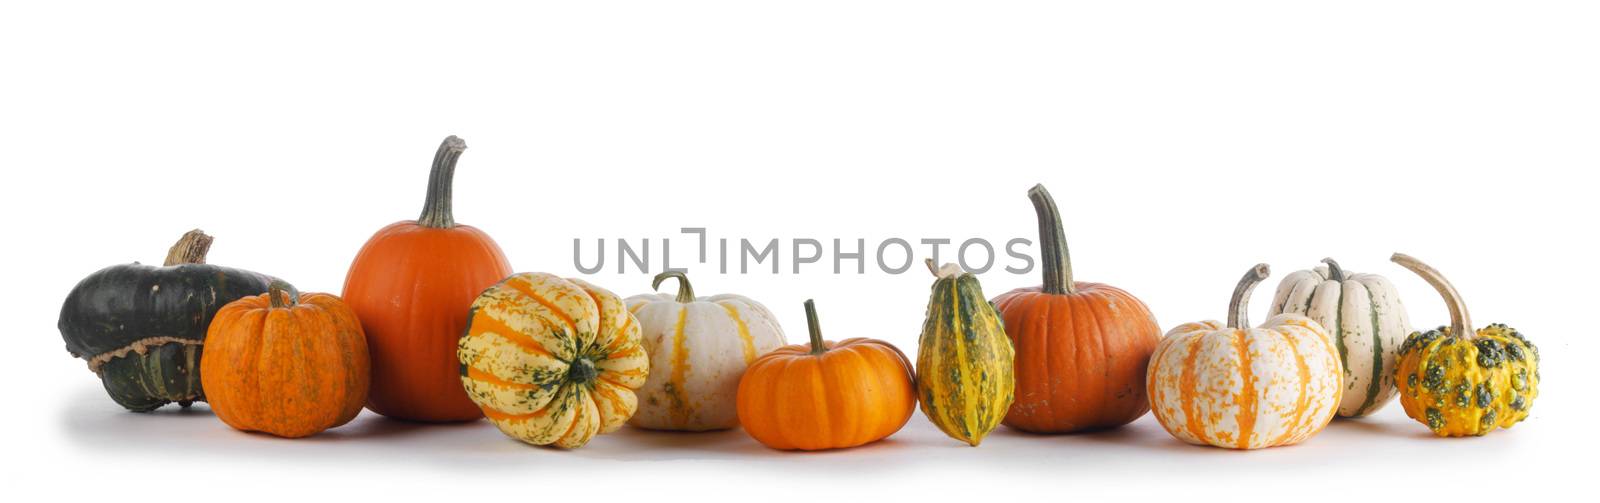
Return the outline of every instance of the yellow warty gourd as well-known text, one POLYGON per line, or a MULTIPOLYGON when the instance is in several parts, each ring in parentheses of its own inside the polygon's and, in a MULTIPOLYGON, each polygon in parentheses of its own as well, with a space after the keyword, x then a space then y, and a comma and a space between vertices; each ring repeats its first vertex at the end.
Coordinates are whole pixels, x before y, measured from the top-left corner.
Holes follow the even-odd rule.
POLYGON ((1509 428, 1527 418, 1539 390, 1539 349, 1520 332, 1504 324, 1493 324, 1475 331, 1465 304, 1456 290, 1437 270, 1410 256, 1395 253, 1392 260, 1418 274, 1439 292, 1450 312, 1452 325, 1410 335, 1399 349, 1395 380, 1399 383, 1401 403, 1407 415, 1425 425, 1439 437, 1481 436, 1500 428, 1509 428))

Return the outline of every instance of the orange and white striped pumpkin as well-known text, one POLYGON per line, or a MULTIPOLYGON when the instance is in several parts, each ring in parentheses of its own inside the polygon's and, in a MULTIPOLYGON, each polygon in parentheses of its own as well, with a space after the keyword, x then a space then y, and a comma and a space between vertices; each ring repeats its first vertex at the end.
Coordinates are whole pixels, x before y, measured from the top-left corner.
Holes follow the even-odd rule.
POLYGON ((677 278, 679 286, 677 294, 652 294, 631 296, 626 301, 629 310, 639 321, 643 343, 651 362, 651 375, 638 391, 639 408, 628 424, 649 429, 687 431, 706 431, 732 428, 739 425, 736 402, 739 383, 748 365, 757 357, 788 344, 775 316, 762 304, 744 296, 725 294, 697 298, 685 275, 677 271, 667 271, 655 276, 652 287, 657 289, 666 278, 677 278))
POLYGON ((466 393, 502 432, 525 443, 571 448, 581 447, 596 435, 619 429, 636 410, 635 390, 644 383, 649 373, 648 359, 640 341, 638 323, 615 294, 578 279, 565 279, 545 273, 518 273, 488 289, 474 301, 466 334, 459 340, 458 353, 466 393))
POLYGON ((1154 415, 1169 433, 1188 443, 1238 449, 1253 449, 1295 444, 1315 435, 1330 422, 1341 400, 1343 376, 1337 353, 1327 331, 1313 320, 1299 314, 1281 314, 1252 329, 1245 318, 1249 293, 1269 272, 1266 264, 1259 264, 1241 279, 1230 304, 1228 326, 1212 321, 1183 324, 1171 330, 1156 348, 1148 372, 1147 385, 1154 415))

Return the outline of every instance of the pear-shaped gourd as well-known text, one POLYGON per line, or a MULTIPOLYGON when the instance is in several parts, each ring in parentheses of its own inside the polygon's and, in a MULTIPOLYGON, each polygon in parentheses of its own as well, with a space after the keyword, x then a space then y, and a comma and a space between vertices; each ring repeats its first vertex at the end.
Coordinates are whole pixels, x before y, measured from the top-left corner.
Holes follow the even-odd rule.
POLYGON ((955 264, 947 264, 936 269, 931 259, 927 265, 937 278, 933 286, 918 347, 917 384, 922 410, 929 420, 951 437, 975 446, 1004 419, 1014 397, 1014 352, 999 315, 983 294, 978 279, 955 264))

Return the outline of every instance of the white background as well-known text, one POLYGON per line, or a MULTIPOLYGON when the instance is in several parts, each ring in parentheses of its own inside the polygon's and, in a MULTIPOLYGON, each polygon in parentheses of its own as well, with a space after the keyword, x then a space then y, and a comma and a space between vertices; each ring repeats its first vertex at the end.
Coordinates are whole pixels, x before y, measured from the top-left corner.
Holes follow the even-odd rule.
MULTIPOLYGON (((395 493, 410 500, 445 494, 488 500, 646 495, 703 500, 890 498, 909 496, 1158 497, 1226 492, 1232 497, 1346 499, 1437 492, 1485 497, 1495 489, 1569 495, 1591 479, 1594 349, 1595 168, 1600 167, 1600 19, 1592 2, 1342 2, 1304 7, 1284 2, 789 2, 357 3, 275 1, 258 7, 13 1, 0 8, 0 137, 8 274, 0 296, 8 324, 3 489, 8 495, 253 500, 395 493), (674 262, 694 256, 679 227, 706 226, 713 237, 762 239, 1035 238, 1026 188, 1043 181, 1059 198, 1079 280, 1111 282, 1144 299, 1164 326, 1222 316, 1233 282, 1255 262, 1272 263, 1276 278, 1332 255, 1350 269, 1383 273, 1398 284, 1417 327, 1446 322, 1438 296, 1386 257, 1400 250, 1429 261, 1456 282, 1480 324, 1505 321, 1529 334, 1544 350, 1542 391, 1529 421, 1479 439, 1436 439, 1392 405, 1370 420, 1338 421, 1301 446, 1245 453, 1181 445, 1148 416, 1121 431, 1073 436, 1026 436, 1002 429, 976 449, 943 437, 919 415, 889 442, 819 455, 769 452, 738 431, 699 436, 622 431, 570 453, 521 445, 484 424, 427 428, 370 416, 312 439, 289 441, 231 431, 204 410, 127 414, 110 402, 83 364, 64 353, 55 325, 60 301, 81 276, 116 262, 157 262, 180 233, 199 226, 217 237, 210 261, 278 275, 309 291, 337 292, 354 252, 381 225, 416 217, 436 142, 449 133, 467 139, 456 186, 456 218, 493 234, 518 270, 573 274, 572 239, 674 238, 674 262)), ((773 307, 796 343, 804 336, 801 301, 816 298, 828 337, 877 336, 913 351, 931 279, 926 273, 839 275, 814 264, 800 273, 725 275, 690 265, 699 293, 742 292, 773 307)), ((648 274, 615 272, 615 259, 594 281, 624 295, 648 291, 648 274)), ((982 277, 989 296, 1039 280, 996 271, 982 277)))

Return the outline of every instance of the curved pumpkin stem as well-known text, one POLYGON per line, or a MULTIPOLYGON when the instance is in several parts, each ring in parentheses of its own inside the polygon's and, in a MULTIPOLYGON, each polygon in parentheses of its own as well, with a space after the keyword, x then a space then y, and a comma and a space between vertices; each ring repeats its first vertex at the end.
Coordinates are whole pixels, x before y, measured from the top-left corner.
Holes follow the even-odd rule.
POLYGON ((1051 294, 1072 294, 1077 292, 1073 279, 1069 252, 1062 227, 1059 211, 1051 196, 1042 184, 1037 184, 1027 193, 1035 208, 1038 222, 1043 276, 1043 292, 1051 294))
POLYGON ((1442 297, 1450 313, 1452 334, 1461 337, 1471 337, 1475 335, 1466 305, 1457 291, 1449 281, 1439 272, 1423 262, 1413 257, 1400 253, 1396 253, 1391 256, 1392 261, 1414 272, 1437 290, 1442 297))
POLYGON ((927 258, 924 262, 932 274, 938 279, 944 279, 958 276, 965 273, 957 263, 947 263, 942 266, 937 266, 931 258, 927 258))
POLYGON ((811 351, 811 355, 821 355, 827 351, 821 332, 813 300, 808 298, 804 303, 809 332, 811 351))
POLYGON ((464 141, 453 135, 446 138, 439 147, 433 160, 424 208, 418 220, 419 225, 429 228, 454 228, 452 205, 453 195, 453 176, 457 161, 466 148, 464 141))
POLYGON ((164 266, 171 266, 183 264, 204 264, 210 247, 214 239, 199 229, 194 229, 186 233, 171 247, 164 261, 164 266))
POLYGON ((1329 280, 1339 282, 1343 282, 1346 278, 1346 274, 1335 260, 1331 258, 1325 258, 1321 261, 1328 266, 1329 272, 1329 280))
POLYGON ((1255 287, 1270 275, 1270 268, 1268 264, 1262 263, 1255 266, 1242 277, 1232 295, 1228 310, 1228 327, 1236 329, 1246 329, 1250 327, 1248 320, 1248 301, 1255 287))
POLYGON ((661 284, 668 278, 674 278, 678 280, 679 286, 675 301, 679 303, 689 303, 694 302, 696 298, 691 285, 684 272, 669 270, 658 274, 653 278, 652 285, 652 289, 659 289, 661 284))
POLYGON ((269 283, 268 294, 270 301, 270 307, 274 309, 285 308, 291 308, 298 305, 300 295, 297 289, 292 285, 280 279, 274 279, 269 283), (287 302, 281 299, 287 294, 287 302))

